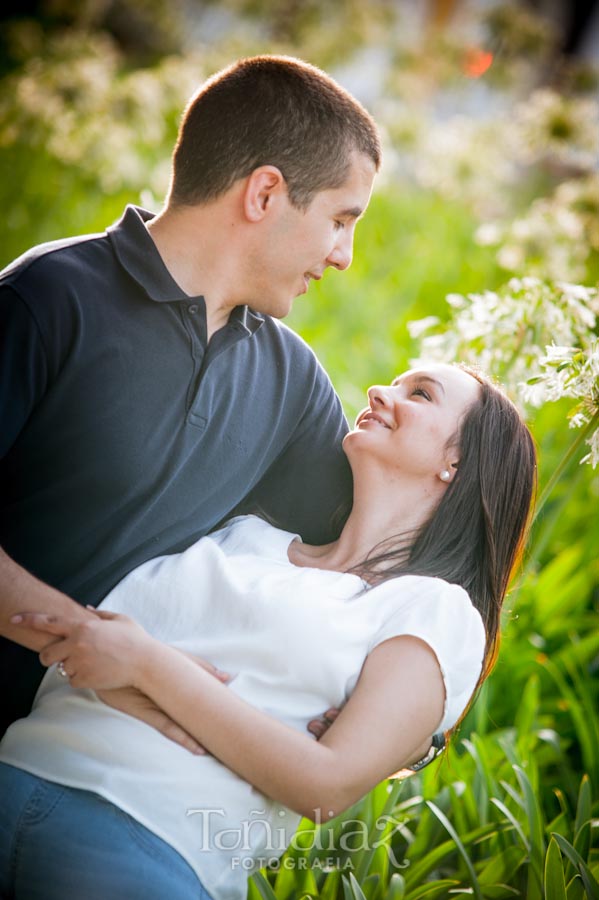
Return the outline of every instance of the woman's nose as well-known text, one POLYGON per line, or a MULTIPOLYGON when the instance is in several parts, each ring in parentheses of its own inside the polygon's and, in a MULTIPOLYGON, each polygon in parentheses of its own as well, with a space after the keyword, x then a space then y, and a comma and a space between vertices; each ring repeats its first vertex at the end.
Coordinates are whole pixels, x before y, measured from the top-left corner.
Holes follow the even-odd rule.
POLYGON ((367 394, 371 410, 378 406, 389 407, 391 404, 388 388, 380 385, 374 385, 368 389, 367 394))

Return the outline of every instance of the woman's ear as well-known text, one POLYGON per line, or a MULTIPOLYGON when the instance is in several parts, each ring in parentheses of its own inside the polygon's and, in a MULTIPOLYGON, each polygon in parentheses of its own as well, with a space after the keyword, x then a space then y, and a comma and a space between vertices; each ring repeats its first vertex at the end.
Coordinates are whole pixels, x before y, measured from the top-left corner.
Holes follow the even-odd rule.
POLYGON ((453 463, 448 463, 446 467, 441 470, 438 474, 438 479, 447 484, 451 483, 457 471, 458 467, 458 462, 451 462, 453 463))
POLYGON ((248 176, 243 194, 243 207, 246 218, 251 222, 261 222, 269 212, 275 198, 287 193, 287 186, 281 171, 275 166, 266 165, 257 168, 248 176))

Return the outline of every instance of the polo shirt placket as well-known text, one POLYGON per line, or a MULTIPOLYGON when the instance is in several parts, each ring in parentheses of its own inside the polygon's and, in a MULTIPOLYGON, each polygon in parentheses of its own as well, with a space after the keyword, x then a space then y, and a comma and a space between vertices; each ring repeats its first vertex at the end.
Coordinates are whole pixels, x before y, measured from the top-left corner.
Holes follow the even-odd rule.
POLYGON ((250 338, 253 333, 264 321, 261 317, 254 316, 254 329, 249 328, 245 323, 248 311, 246 307, 239 307, 234 310, 229 321, 211 337, 210 343, 206 344, 206 310, 204 296, 192 298, 187 304, 182 304, 184 322, 190 338, 192 357, 194 361, 194 375, 190 386, 187 423, 202 430, 208 425, 209 412, 203 403, 202 386, 203 380, 208 374, 209 367, 218 355, 226 352, 240 340, 250 338))
POLYGON ((203 430, 208 422, 208 417, 202 414, 201 391, 202 377, 208 349, 206 342, 206 312, 204 299, 201 295, 181 304, 184 324, 189 335, 191 346, 191 355, 194 362, 194 369, 192 379, 188 393, 188 404, 187 423, 203 430))

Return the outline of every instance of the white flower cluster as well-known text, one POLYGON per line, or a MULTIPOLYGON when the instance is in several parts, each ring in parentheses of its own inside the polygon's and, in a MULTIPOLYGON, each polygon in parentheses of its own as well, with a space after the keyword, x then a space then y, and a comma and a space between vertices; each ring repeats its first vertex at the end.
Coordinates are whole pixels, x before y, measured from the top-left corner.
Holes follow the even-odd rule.
POLYGON ((413 154, 413 174, 422 186, 436 190, 444 197, 466 203, 478 217, 498 216, 509 214, 512 205, 508 189, 516 184, 519 172, 518 166, 512 155, 505 151, 505 125, 499 118, 492 121, 479 121, 472 118, 458 116, 446 121, 430 123, 428 128, 420 127, 421 139, 413 154))
MULTIPOLYGON (((476 366, 502 381, 523 406, 538 406, 547 401, 555 401, 564 397, 577 399, 577 403, 570 415, 571 427, 580 427, 590 423, 599 412, 599 347, 595 331, 599 320, 599 294, 593 288, 561 282, 545 282, 533 277, 512 280, 500 291, 465 295, 448 295, 447 301, 454 311, 451 320, 443 324, 436 316, 414 322, 409 327, 411 337, 419 339, 420 355, 414 364, 432 360, 447 362, 460 360, 476 366)), ((587 438, 591 452, 584 458, 594 466, 599 462, 599 424, 587 438)))
POLYGON ((509 135, 514 157, 520 161, 528 164, 549 160, 577 170, 588 171, 595 167, 599 159, 599 106, 594 98, 565 96, 549 88, 535 90, 530 97, 516 107, 509 135))
POLYGON ((594 251, 599 251, 599 174, 594 173, 582 178, 570 179, 561 183, 550 197, 539 198, 532 203, 526 213, 508 224, 488 223, 479 226, 475 234, 475 239, 480 245, 498 246, 497 261, 502 267, 513 272, 523 271, 556 280, 563 279, 576 281, 585 278, 589 256, 594 251))
POLYGON ((566 397, 576 399, 577 403, 569 412, 570 427, 577 428, 594 425, 586 441, 589 446, 589 452, 582 458, 581 463, 589 462, 595 468, 599 463, 599 345, 597 338, 591 338, 585 347, 560 346, 554 344, 546 347, 546 353, 539 361, 541 372, 521 387, 524 399, 530 394, 538 404, 540 398, 547 401, 553 401, 566 397))
POLYGON ((395 146, 395 173, 451 200, 466 204, 482 223, 476 232, 477 242, 497 247, 497 263, 513 274, 525 273, 557 280, 585 281, 591 257, 599 252, 599 103, 594 96, 567 96, 550 89, 541 89, 506 110, 505 103, 495 104, 495 115, 441 118, 432 104, 406 98, 401 102, 387 100, 377 111, 395 146), (522 213, 522 196, 530 196, 532 184, 538 195, 522 213))
POLYGON ((83 35, 67 32, 55 38, 43 57, 35 57, 12 79, 0 99, 0 147, 22 143, 42 146, 47 153, 68 165, 73 165, 100 182, 102 189, 109 193, 124 188, 147 186, 155 193, 163 195, 167 187, 170 170, 168 158, 173 135, 167 132, 192 91, 201 81, 205 73, 197 60, 190 57, 167 58, 154 68, 124 71, 122 58, 110 38, 104 35, 83 35))

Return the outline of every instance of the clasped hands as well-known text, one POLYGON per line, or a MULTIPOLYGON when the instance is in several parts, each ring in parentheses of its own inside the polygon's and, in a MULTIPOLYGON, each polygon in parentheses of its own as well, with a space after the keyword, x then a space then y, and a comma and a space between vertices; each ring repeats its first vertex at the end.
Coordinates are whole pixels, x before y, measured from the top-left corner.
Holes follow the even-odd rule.
MULTIPOLYGON (((82 620, 41 613, 24 613, 14 617, 11 622, 52 635, 57 639, 46 646, 39 654, 40 661, 46 668, 58 663, 74 688, 89 688, 95 690, 109 690, 127 687, 140 688, 140 677, 145 658, 150 655, 152 644, 157 643, 143 627, 127 616, 120 614, 88 607, 91 615, 82 620)), ((217 675, 217 669, 210 667, 213 674, 217 675)))
MULTIPOLYGON (((94 690, 102 701, 111 706, 146 722, 169 738, 194 753, 204 753, 205 749, 139 690, 140 677, 153 645, 158 643, 144 628, 128 616, 87 606, 90 615, 84 620, 42 613, 22 613, 12 617, 11 623, 55 637, 39 654, 40 662, 47 667, 58 664, 73 688, 86 688, 94 690)), ((308 730, 319 740, 340 712, 337 708, 330 708, 321 716, 308 722, 308 730)), ((220 670, 206 660, 180 650, 190 659, 224 684, 230 680, 230 675, 220 670)))

